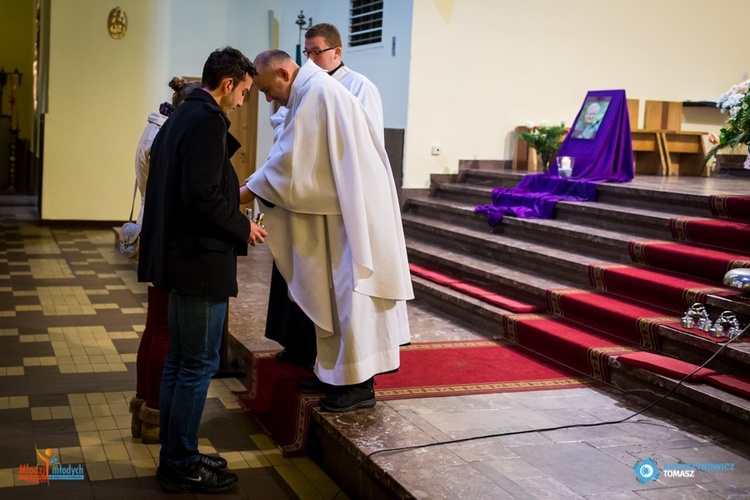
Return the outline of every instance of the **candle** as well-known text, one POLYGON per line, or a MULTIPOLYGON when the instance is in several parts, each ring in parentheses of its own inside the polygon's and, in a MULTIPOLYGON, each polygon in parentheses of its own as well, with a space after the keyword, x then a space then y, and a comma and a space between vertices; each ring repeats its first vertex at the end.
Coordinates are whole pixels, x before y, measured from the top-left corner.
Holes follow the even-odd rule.
POLYGON ((571 161, 570 157, 563 157, 561 160, 561 168, 565 170, 567 170, 571 169, 571 161))

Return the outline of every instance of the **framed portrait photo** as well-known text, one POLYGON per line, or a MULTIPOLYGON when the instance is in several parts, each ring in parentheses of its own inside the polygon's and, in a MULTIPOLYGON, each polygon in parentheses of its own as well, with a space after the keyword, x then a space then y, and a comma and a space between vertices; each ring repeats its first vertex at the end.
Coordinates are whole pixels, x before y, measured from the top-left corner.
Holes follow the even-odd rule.
POLYGON ((573 129, 571 132, 571 138, 578 139, 592 140, 596 138, 597 133, 605 116, 612 98, 608 96, 590 96, 586 98, 580 111, 573 129))

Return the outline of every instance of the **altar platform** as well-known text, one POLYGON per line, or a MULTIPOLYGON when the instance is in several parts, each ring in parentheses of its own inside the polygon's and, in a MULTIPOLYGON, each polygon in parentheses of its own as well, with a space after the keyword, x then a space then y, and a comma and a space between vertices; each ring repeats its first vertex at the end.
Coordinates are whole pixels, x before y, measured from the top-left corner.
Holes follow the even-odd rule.
MULTIPOLYGON (((605 424, 629 417, 656 398, 658 390, 602 383, 589 387, 381 401, 374 407, 337 415, 313 410, 309 454, 353 498, 722 498, 750 496, 750 445, 697 422, 688 416, 660 406, 623 423, 605 424), (664 475, 643 485, 637 479, 634 464, 652 457, 660 470, 667 464, 733 462, 734 471, 696 471, 691 478, 664 475), (536 430, 571 425, 568 429, 540 432, 536 430)), ((470 256, 464 256, 466 247, 474 245, 474 232, 495 238, 480 222, 469 224, 471 203, 498 182, 511 184, 521 179, 508 162, 463 162, 459 175, 436 175, 430 193, 407 192, 405 223, 410 260, 431 254, 451 270, 471 267, 470 256), (427 246, 418 233, 433 230, 442 242, 452 237, 453 228, 464 234, 461 243, 427 246)), ((408 303, 413 343, 488 339, 506 342, 495 320, 502 312, 414 277, 418 299, 408 303)), ((606 203, 613 197, 625 198, 642 222, 651 216, 664 218, 657 205, 672 202, 679 213, 689 212, 711 194, 744 195, 750 191, 750 180, 731 178, 637 176, 632 183, 599 185, 606 203)), ((271 260, 265 247, 259 247, 240 261, 240 295, 231 301, 229 331, 236 343, 232 349, 240 362, 253 352, 280 348, 276 343, 263 338, 271 260)), ((542 242, 541 238, 517 243, 520 253, 541 250, 551 261, 570 259, 571 248, 542 242)), ((557 279, 526 274, 515 285, 529 297, 532 288, 544 289, 557 279)), ((556 221, 544 221, 551 240, 560 243, 561 236, 550 228, 556 221)), ((597 218, 595 202, 584 208, 597 218)), ((750 355, 747 343, 736 349, 750 355)), ((482 273, 496 272, 489 264, 482 273)))

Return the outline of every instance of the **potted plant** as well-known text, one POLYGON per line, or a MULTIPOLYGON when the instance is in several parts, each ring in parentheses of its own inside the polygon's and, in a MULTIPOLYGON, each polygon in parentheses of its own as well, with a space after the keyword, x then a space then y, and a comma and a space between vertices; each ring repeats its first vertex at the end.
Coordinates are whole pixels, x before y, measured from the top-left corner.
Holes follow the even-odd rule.
MULTIPOLYGON (((718 154, 723 148, 735 148, 745 146, 750 151, 750 79, 741 83, 734 85, 717 99, 717 105, 723 113, 728 113, 726 126, 720 129, 719 135, 709 134, 709 141, 715 145, 706 155, 706 162, 718 154)), ((744 162, 744 168, 750 169, 750 155, 744 162)))
POLYGON ((548 171, 552 159, 557 152, 566 133, 564 122, 557 125, 550 126, 546 121, 542 121, 539 126, 534 126, 533 122, 527 122, 526 125, 530 132, 519 132, 519 138, 526 141, 535 149, 541 160, 543 171, 548 171))

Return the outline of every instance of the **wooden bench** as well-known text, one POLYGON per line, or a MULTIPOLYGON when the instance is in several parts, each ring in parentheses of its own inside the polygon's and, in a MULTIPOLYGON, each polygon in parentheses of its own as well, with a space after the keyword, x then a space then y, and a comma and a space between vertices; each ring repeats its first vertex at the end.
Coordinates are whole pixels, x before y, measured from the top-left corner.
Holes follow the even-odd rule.
POLYGON ((711 175, 704 163, 706 152, 704 138, 707 134, 703 132, 690 132, 681 130, 683 103, 667 101, 646 101, 644 121, 645 129, 633 129, 633 145, 636 173, 669 176, 673 175, 704 176, 711 175))
POLYGON ((705 133, 701 132, 673 131, 665 131, 661 133, 667 168, 667 175, 709 176, 709 172, 705 165, 704 159, 706 155, 704 139, 705 133))
POLYGON ((635 166, 635 172, 640 174, 655 175, 668 175, 667 170, 668 163, 666 160, 661 133, 657 130, 636 129, 631 131, 632 139, 632 144, 635 166))
POLYGON ((515 148, 512 163, 512 170, 537 171, 538 163, 536 149, 531 146, 528 142, 520 138, 520 133, 529 132, 529 128, 525 126, 519 126, 515 128, 516 137, 515 142, 515 148))

